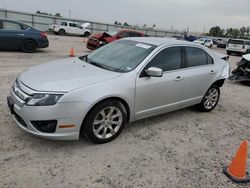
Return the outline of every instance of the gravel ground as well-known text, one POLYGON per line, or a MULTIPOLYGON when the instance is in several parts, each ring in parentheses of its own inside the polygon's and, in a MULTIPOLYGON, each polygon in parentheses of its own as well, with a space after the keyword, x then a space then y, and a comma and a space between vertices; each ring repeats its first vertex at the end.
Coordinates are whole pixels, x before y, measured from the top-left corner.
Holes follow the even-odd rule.
MULTIPOLYGON (((103 145, 94 145, 83 138, 78 141, 51 141, 35 137, 23 131, 16 126, 9 113, 6 103, 6 98, 10 88, 16 76, 31 66, 68 56, 70 48, 74 46, 77 56, 88 52, 80 37, 64 37, 49 35, 50 47, 32 55, 19 52, 0 52, 0 187, 38 187, 158 187, 188 187, 192 188, 201 187, 249 187, 250 185, 238 185, 231 182, 222 172, 223 166, 228 164, 238 148, 241 141, 249 138, 250 103, 249 96, 250 87, 227 81, 221 90, 221 98, 217 107, 211 113, 200 113, 193 108, 189 108, 129 124, 118 138, 111 142, 103 145)), ((240 57, 232 55, 229 60, 233 68, 240 57)), ((221 48, 215 50, 225 53, 221 48)))

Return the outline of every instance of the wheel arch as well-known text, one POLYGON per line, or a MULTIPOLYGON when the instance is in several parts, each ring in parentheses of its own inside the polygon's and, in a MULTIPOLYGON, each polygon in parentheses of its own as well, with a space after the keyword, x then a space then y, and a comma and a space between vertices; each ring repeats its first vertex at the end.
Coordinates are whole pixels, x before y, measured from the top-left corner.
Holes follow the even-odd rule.
POLYGON ((26 38, 22 40, 21 46, 22 48, 23 43, 28 40, 33 40, 31 41, 35 42, 37 48, 38 46, 38 42, 33 38, 26 38))
POLYGON ((216 81, 211 85, 217 85, 218 87, 222 87, 224 85, 225 79, 220 79, 216 81))
POLYGON ((97 102, 93 105, 91 107, 86 114, 82 122, 82 124, 80 130, 82 130, 84 126, 84 121, 85 123, 86 118, 93 108, 99 104, 105 101, 110 100, 116 100, 120 102, 125 108, 127 116, 127 123, 129 122, 130 118, 130 112, 131 114, 130 108, 126 100, 125 100, 120 97, 107 97, 109 98, 105 98, 97 102))

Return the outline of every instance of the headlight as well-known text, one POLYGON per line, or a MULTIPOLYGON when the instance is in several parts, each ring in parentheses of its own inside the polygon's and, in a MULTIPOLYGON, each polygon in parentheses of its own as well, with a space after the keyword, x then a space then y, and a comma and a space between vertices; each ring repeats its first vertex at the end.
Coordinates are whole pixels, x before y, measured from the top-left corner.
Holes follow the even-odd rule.
POLYGON ((46 106, 55 105, 60 98, 61 98, 62 94, 34 94, 34 95, 30 97, 27 99, 27 103, 26 104, 30 106, 46 106))

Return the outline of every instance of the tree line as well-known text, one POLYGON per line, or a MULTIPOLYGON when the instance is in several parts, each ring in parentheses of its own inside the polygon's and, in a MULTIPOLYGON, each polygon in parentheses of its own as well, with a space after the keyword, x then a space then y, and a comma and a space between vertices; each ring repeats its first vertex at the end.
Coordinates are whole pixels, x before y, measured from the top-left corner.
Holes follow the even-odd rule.
POLYGON ((54 14, 54 15, 50 13, 44 12, 40 12, 42 11, 38 10, 37 9, 36 14, 46 15, 53 16, 61 17, 63 16, 59 13, 54 14))
POLYGON ((125 22, 122 24, 121 22, 115 21, 114 24, 115 25, 127 26, 130 27, 128 26, 137 28, 150 29, 154 29, 156 26, 156 24, 151 25, 153 26, 149 26, 146 24, 144 24, 141 26, 137 24, 135 25, 131 25, 126 22, 125 22))
POLYGON ((233 38, 250 39, 250 27, 248 27, 244 26, 238 29, 239 28, 231 28, 223 29, 218 26, 214 26, 216 27, 212 27, 209 31, 210 32, 206 34, 207 36, 220 37, 233 38))

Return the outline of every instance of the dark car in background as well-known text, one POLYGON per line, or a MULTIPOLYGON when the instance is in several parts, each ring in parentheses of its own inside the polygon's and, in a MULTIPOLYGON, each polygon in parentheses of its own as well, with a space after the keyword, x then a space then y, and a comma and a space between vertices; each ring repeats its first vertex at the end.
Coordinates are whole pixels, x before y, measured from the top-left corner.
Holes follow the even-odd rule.
POLYGON ((27 53, 31 53, 35 52, 37 48, 45 48, 49 46, 49 43, 46 32, 39 31, 26 24, 21 22, 8 19, 1 19, 0 17, 0 49, 3 50, 22 50, 22 51, 27 53))
POLYGON ((148 36, 141 32, 132 30, 119 30, 121 31, 116 31, 112 33, 102 32, 104 33, 98 33, 90 35, 86 44, 87 48, 91 50, 94 50, 106 44, 119 39, 121 38, 132 37, 144 37, 148 36))

